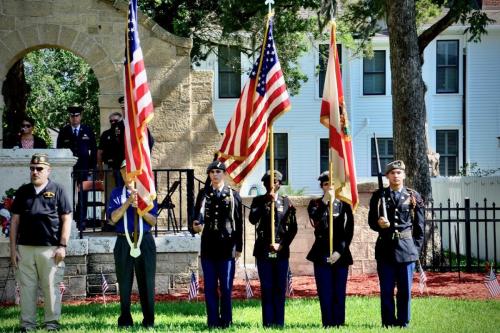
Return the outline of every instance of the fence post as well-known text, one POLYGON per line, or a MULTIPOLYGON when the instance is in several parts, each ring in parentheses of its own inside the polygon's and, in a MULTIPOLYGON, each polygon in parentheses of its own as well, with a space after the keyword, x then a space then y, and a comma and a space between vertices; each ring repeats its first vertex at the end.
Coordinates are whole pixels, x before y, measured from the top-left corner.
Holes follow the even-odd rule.
POLYGON ((187 182, 186 186, 187 194, 187 211, 188 217, 187 215, 188 230, 192 230, 192 223, 193 219, 195 202, 194 183, 194 170, 192 169, 188 169, 187 172, 187 182))
POLYGON ((465 207, 464 211, 465 215, 465 225, 466 257, 466 271, 469 272, 471 271, 472 260, 471 255, 471 236, 470 231, 471 233, 470 226, 470 198, 465 197, 465 207))

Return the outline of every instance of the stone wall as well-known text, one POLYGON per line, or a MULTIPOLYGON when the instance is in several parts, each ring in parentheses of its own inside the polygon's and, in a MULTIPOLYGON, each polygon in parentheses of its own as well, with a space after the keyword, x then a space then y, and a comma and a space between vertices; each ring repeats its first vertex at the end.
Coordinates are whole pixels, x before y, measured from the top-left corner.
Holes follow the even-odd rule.
MULTIPOLYGON (((92 237, 83 239, 73 239, 68 243, 64 281, 66 287, 64 299, 76 299, 101 294, 102 273, 105 277, 109 285, 108 294, 116 294, 117 288, 113 251, 116 237, 92 237)), ((186 292, 190 283, 191 271, 198 275, 198 263, 199 237, 193 237, 188 234, 180 234, 159 237, 155 238, 157 250, 156 290, 157 294, 166 294, 186 292)), ((10 255, 8 239, 4 238, 0 240, 0 298, 0 302, 4 301, 11 302, 15 300, 15 278, 13 270, 10 266, 10 255)), ((138 291, 134 280, 133 293, 138 291)))
MULTIPOLYGON (((376 264, 374 254, 375 242, 377 238, 377 233, 371 230, 368 225, 368 206, 371 195, 376 187, 376 183, 366 183, 358 186, 360 198, 360 204, 354 216, 355 223, 353 240, 350 247, 354 263, 350 268, 350 273, 354 275, 376 273, 376 264)), ((292 197, 290 198, 297 210, 298 232, 290 248, 291 252, 290 263, 292 271, 294 275, 313 275, 313 264, 309 261, 305 259, 314 242, 314 228, 310 225, 306 207, 311 199, 310 197, 292 197)), ((245 226, 246 232, 245 248, 246 250, 246 264, 248 269, 253 277, 257 276, 255 269, 255 261, 252 255, 255 238, 255 227, 247 221, 245 226)), ((250 206, 251 202, 251 198, 243 198, 245 205, 250 206)), ((239 266, 244 264, 242 259, 239 266)))

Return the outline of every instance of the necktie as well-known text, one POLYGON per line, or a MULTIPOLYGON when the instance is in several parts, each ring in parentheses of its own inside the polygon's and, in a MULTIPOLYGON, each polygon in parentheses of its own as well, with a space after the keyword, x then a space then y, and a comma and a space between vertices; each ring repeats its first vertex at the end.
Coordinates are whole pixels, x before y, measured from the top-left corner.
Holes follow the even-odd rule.
POLYGON ((76 138, 78 136, 78 132, 77 128, 74 128, 73 130, 73 134, 76 138))
POLYGON ((393 191, 393 198, 396 203, 399 201, 400 196, 400 192, 398 191, 393 191))

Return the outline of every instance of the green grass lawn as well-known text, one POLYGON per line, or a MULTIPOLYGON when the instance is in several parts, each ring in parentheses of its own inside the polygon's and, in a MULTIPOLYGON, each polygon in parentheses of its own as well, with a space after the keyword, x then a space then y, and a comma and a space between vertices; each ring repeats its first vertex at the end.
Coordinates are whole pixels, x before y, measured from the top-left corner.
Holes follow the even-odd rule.
MULTIPOLYGON (((500 325, 500 301, 486 301, 456 300, 444 298, 431 297, 412 299, 412 319, 409 332, 497 332, 500 325)), ((260 300, 238 301, 233 302, 233 327, 220 332, 322 332, 319 305, 317 299, 287 299, 285 329, 262 329, 260 300)), ((69 305, 63 307, 62 332, 111 332, 118 331, 116 325, 119 303, 112 303, 105 306, 96 304, 75 306, 69 305)), ((156 304, 156 332, 186 332, 207 331, 205 323, 205 308, 202 302, 161 302, 156 304)), ((347 297, 346 326, 340 329, 328 330, 336 332, 379 332, 397 331, 401 329, 382 329, 380 324, 379 299, 372 297, 347 297)), ((15 307, 0 308, 0 332, 14 332, 18 329, 19 308, 15 307)), ((146 331, 139 325, 142 319, 140 308, 137 304, 133 306, 133 315, 136 326, 128 332, 146 331)), ((40 319, 42 315, 41 308, 39 313, 40 319)))

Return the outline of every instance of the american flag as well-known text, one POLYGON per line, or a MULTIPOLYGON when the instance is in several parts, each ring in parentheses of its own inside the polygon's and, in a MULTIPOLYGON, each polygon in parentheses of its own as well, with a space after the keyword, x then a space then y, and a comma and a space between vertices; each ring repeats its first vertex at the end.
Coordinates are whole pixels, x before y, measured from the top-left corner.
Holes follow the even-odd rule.
POLYGON ((329 138, 330 150, 329 148, 330 161, 333 165, 333 173, 331 178, 335 188, 336 196, 341 200, 350 204, 356 209, 359 200, 357 188, 352 141, 349 128, 347 111, 343 93, 340 65, 338 57, 336 42, 336 24, 332 21, 329 55, 320 114, 320 122, 329 129, 329 138))
POLYGON ((108 283, 103 273, 101 271, 101 287, 103 295, 105 294, 109 287, 108 283))
POLYGON ((426 274, 421 264, 419 267, 419 290, 421 294, 423 294, 425 290, 426 286, 427 278, 426 274))
POLYGON ((485 279, 485 285, 489 292, 491 296, 492 297, 496 297, 500 296, 500 286, 497 279, 496 275, 493 270, 493 266, 490 266, 489 272, 486 274, 485 279))
POLYGON ((221 156, 221 160, 225 162, 228 173, 237 185, 250 173, 266 151, 268 140, 268 131, 276 118, 290 109, 290 101, 283 75, 278 58, 272 32, 273 28, 272 16, 270 15, 267 22, 264 42, 260 49, 260 54, 252 69, 249 79, 242 92, 233 115, 227 126, 223 136, 219 150, 221 156))
POLYGON ((154 181, 151 164, 150 151, 147 134, 147 125, 153 117, 154 110, 147 80, 146 72, 139 37, 137 15, 137 0, 130 0, 129 5, 126 39, 125 62, 124 66, 125 100, 125 113, 124 117, 125 133, 125 152, 127 168, 127 177, 136 181, 136 187, 138 194, 138 212, 141 216, 153 208, 153 202, 156 197, 154 181))
POLYGON ((66 289, 65 285, 63 281, 62 280, 59 284, 60 297, 61 301, 62 301, 64 293, 66 289))
POLYGON ((253 290, 252 290, 246 269, 245 270, 245 282, 246 298, 248 299, 253 297, 254 295, 253 290))
POLYGON ((15 304, 18 305, 20 304, 20 287, 17 281, 16 280, 15 287, 15 304))
POLYGON ((290 267, 288 269, 287 278, 287 282, 286 295, 289 297, 293 296, 293 278, 292 273, 290 267))
POLYGON ((194 272, 192 272, 191 279, 189 287, 188 298, 190 300, 197 298, 198 293, 199 285, 198 281, 194 272))

